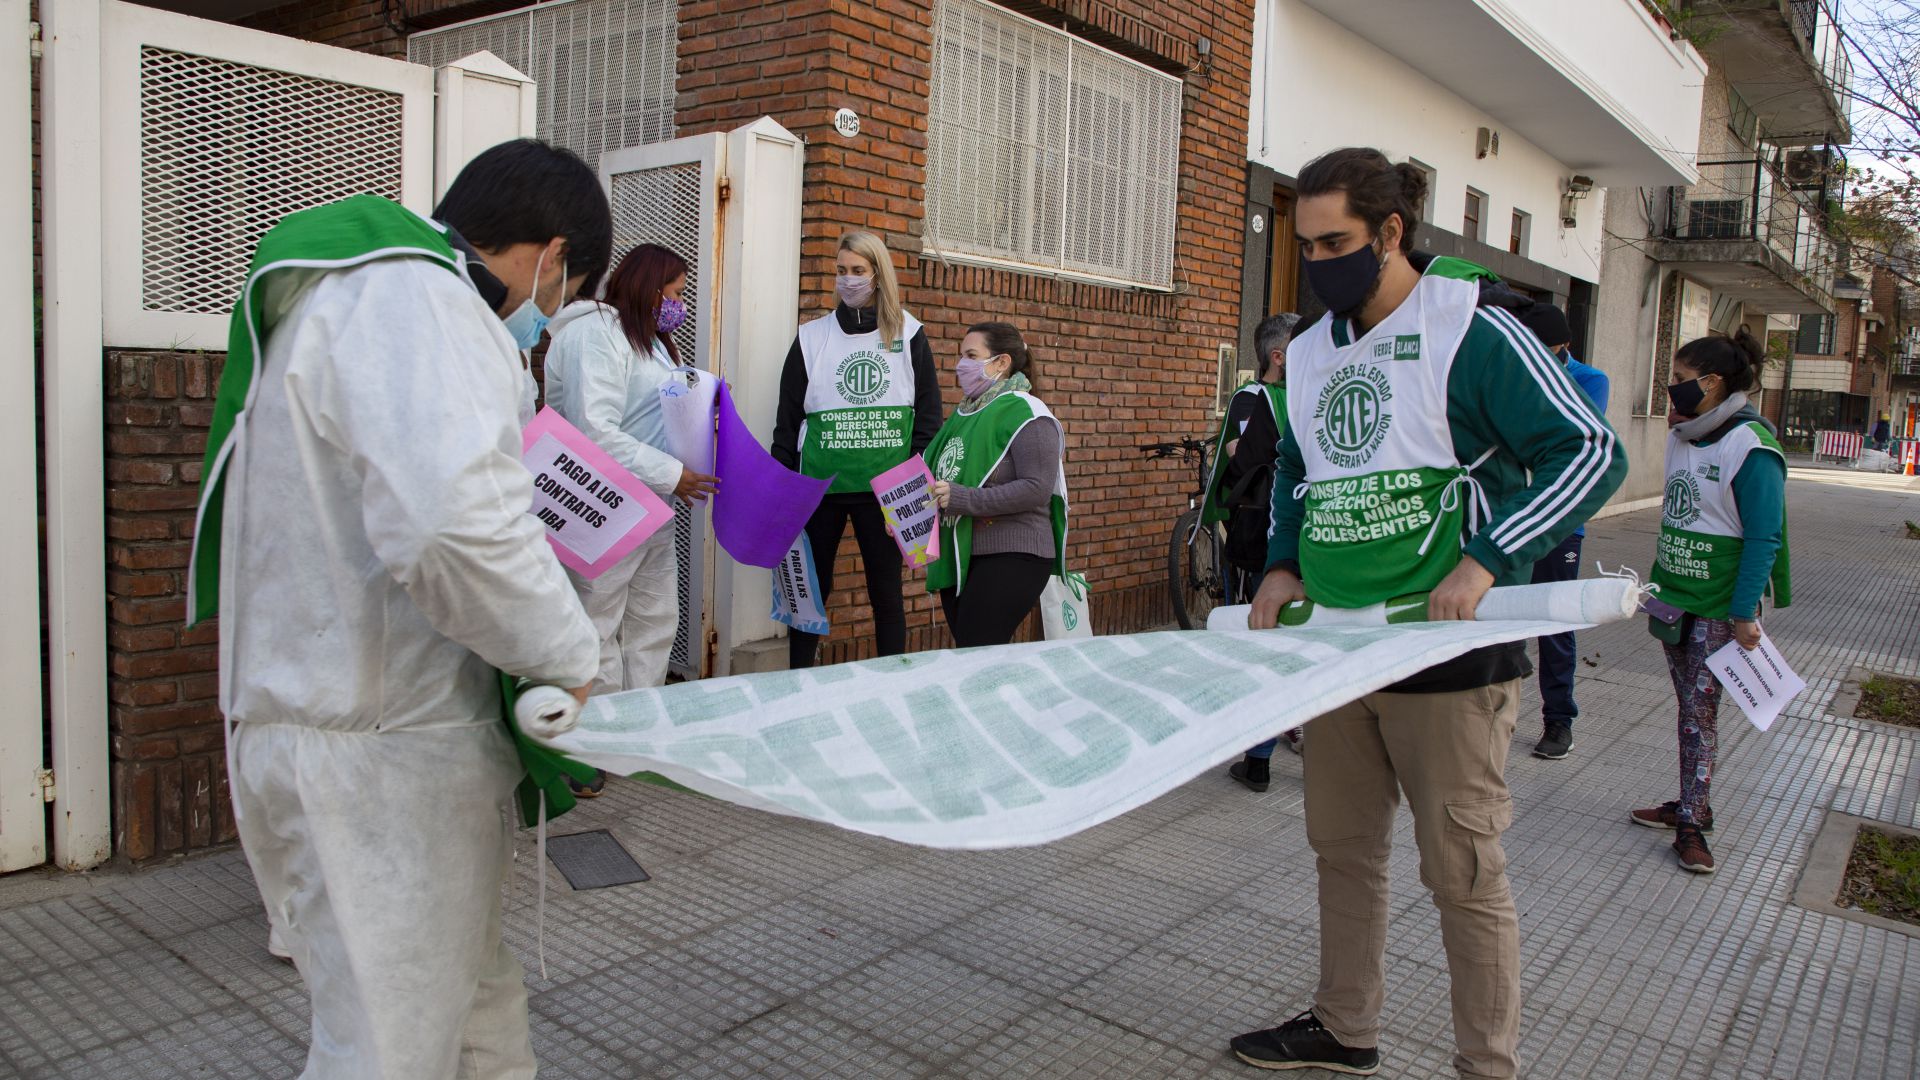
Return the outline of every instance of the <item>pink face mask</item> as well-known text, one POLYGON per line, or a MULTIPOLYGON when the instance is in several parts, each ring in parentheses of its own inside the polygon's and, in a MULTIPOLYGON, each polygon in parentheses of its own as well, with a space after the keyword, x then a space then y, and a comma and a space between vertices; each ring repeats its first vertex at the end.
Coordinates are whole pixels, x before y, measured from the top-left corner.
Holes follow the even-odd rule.
POLYGON ((988 361, 969 357, 961 357, 956 366, 956 372, 963 395, 969 398, 977 397, 991 387, 995 381, 986 374, 985 367, 988 361))
POLYGON ((874 289, 872 277, 859 275, 839 275, 836 279, 836 291, 838 299, 850 308, 857 309, 866 307, 872 300, 874 289))

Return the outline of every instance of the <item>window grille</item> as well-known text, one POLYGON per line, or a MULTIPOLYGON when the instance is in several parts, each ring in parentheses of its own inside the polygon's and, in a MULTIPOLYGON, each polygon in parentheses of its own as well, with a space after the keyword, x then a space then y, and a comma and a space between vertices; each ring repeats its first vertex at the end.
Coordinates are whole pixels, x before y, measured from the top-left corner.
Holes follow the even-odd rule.
POLYGON ((605 151, 673 139, 676 88, 677 4, 674 0, 560 0, 476 21, 414 34, 408 40, 408 59, 437 68, 484 48, 532 79, 537 85, 536 136, 576 151, 593 167, 605 151))
POLYGON ((1804 355, 1828 355, 1834 353, 1834 316, 1823 315, 1801 315, 1799 319, 1795 352, 1804 355))
POLYGON ((1175 236, 1182 85, 1181 81, 982 0, 939 0, 931 87, 926 208, 928 248, 938 252, 1162 289, 1171 287, 1175 236))
POLYGON ((240 290, 255 246, 265 231, 287 214, 364 192, 399 200, 402 194, 403 95, 147 45, 140 50, 141 308, 148 311, 226 316, 240 290))

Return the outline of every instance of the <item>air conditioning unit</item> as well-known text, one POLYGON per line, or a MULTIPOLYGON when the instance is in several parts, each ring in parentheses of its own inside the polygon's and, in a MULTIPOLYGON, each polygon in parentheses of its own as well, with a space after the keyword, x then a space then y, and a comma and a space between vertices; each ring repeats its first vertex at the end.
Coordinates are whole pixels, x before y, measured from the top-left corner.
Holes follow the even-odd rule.
POLYGON ((1787 186, 1794 190, 1821 190, 1826 187, 1833 171, 1833 155, 1831 149, 1804 149, 1789 152, 1785 157, 1784 174, 1787 186))

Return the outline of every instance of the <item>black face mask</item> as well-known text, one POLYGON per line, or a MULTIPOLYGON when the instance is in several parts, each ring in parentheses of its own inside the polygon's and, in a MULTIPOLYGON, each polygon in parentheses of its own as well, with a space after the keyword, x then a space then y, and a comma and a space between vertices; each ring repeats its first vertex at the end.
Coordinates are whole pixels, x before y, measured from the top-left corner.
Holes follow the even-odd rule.
POLYGON ((1306 273, 1313 292, 1326 308, 1340 318, 1353 318, 1373 295, 1382 271, 1382 261, 1371 243, 1342 256, 1306 262, 1306 273))
POLYGON ((1672 410, 1681 415, 1692 417, 1699 415, 1699 410, 1706 394, 1700 384, 1700 377, 1683 382, 1671 384, 1666 388, 1672 410))

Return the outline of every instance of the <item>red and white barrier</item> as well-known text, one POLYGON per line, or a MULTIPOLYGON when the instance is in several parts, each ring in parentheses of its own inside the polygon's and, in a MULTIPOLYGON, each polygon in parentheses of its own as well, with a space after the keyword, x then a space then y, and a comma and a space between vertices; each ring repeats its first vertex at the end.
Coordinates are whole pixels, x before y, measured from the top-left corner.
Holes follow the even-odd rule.
POLYGON ((1816 456, 1852 460, 1857 459, 1863 447, 1864 437, 1861 433, 1837 431, 1818 431, 1816 456))

